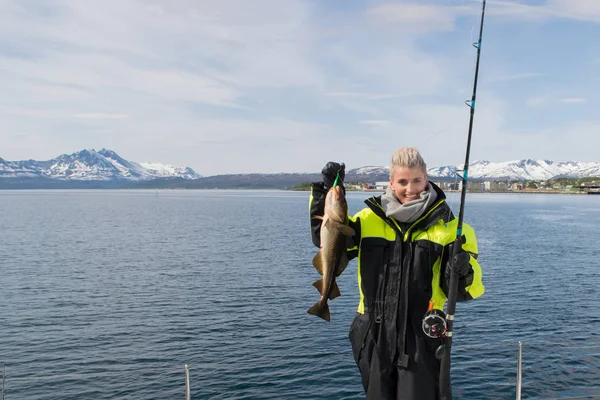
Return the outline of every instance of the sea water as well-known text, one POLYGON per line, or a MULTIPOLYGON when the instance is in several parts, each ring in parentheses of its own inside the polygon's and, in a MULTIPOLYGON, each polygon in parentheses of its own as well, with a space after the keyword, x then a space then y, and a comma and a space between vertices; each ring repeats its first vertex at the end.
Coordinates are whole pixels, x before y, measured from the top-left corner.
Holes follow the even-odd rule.
MULTIPOLYGON (((338 280, 342 296, 330 302, 332 320, 328 323, 305 312, 320 296, 311 283, 319 277, 310 262, 317 250, 310 241, 307 192, 220 190, 194 191, 45 190, 39 191, 0 191, 0 368, 5 367, 4 399, 184 399, 185 382, 184 365, 188 365, 192 399, 363 399, 364 395, 346 334, 359 302, 355 259, 338 280)), ((458 399, 506 399, 515 397, 518 342, 523 343, 523 398, 539 399, 600 396, 600 314, 598 303, 600 280, 600 196, 576 195, 508 194, 467 194, 465 220, 476 229, 486 292, 480 299, 457 305, 452 361, 454 396, 458 399)), ((350 213, 360 210, 371 193, 348 192, 350 213)), ((450 193, 448 203, 457 212, 460 196, 450 193)))

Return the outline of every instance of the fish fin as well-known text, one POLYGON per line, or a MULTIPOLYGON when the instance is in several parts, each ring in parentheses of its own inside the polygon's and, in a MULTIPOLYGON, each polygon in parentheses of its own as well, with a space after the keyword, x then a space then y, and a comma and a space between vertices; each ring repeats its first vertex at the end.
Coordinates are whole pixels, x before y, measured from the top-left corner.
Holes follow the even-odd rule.
POLYGON ((313 305, 307 312, 312 315, 315 315, 325 320, 330 321, 330 313, 328 305, 326 301, 319 301, 313 305))
POLYGON ((322 296, 323 292, 323 279, 320 279, 313 282, 313 286, 318 289, 319 292, 322 296))
MULTIPOLYGON (((339 288, 336 282, 334 280, 332 287, 332 288, 328 297, 331 300, 341 295, 339 288)), ((313 282, 313 286, 318 289, 320 294, 324 296, 323 285, 323 279, 319 279, 319 280, 313 282)))
POLYGON ((336 282, 334 281, 329 295, 329 299, 331 300, 341 295, 339 288, 336 282))
POLYGON ((347 225, 343 224, 341 224, 340 230, 341 232, 344 236, 351 237, 355 235, 355 230, 351 227, 347 225))
POLYGON ((330 222, 331 219, 329 218, 325 215, 326 216, 316 216, 312 217, 312 219, 321 220, 321 229, 327 227, 330 222))
POLYGON ((336 269, 336 277, 340 275, 344 271, 347 266, 349 262, 346 252, 343 252, 340 257, 340 259, 338 265, 336 269))
POLYGON ((320 274, 321 275, 323 275, 324 268, 323 267, 322 257, 322 253, 320 250, 314 257, 312 261, 312 263, 315 268, 320 274))
POLYGON ((351 227, 342 222, 336 221, 329 219, 330 223, 335 225, 335 229, 339 230, 343 236, 351 237, 355 235, 355 230, 351 227))

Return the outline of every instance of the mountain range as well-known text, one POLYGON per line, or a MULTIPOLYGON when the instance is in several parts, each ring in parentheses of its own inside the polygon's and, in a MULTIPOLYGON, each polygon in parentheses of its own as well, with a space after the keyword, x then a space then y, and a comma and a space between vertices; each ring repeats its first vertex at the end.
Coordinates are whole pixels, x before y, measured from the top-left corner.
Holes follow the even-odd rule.
MULTIPOLYGON (((469 165, 469 178, 481 180, 529 180, 540 181, 561 178, 575 178, 600 177, 600 162, 580 162, 576 161, 558 162, 547 160, 539 160, 525 159, 521 160, 504 162, 477 161, 469 165)), ((453 179, 464 165, 450 165, 438 167, 428 168, 428 175, 433 179, 453 179)), ((358 175, 369 175, 373 174, 389 176, 389 167, 363 167, 348 171, 349 174, 358 175)))
POLYGON ((64 187, 66 182, 70 182, 66 186, 77 186, 92 182, 100 186, 117 186, 126 182, 147 181, 157 179, 198 179, 202 177, 190 168, 183 168, 157 163, 138 163, 126 160, 113 151, 104 148, 98 151, 91 149, 84 149, 75 153, 61 155, 53 159, 45 161, 28 160, 20 161, 6 161, 0 157, 0 188, 2 182, 9 183, 22 182, 26 185, 36 183, 64 187))
MULTIPOLYGON (((286 189, 308 182, 321 180, 320 173, 235 174, 204 177, 188 167, 178 167, 157 163, 139 163, 123 159, 115 152, 104 148, 98 151, 86 149, 70 154, 64 154, 47 161, 26 160, 22 161, 6 161, 0 157, 0 189, 63 188, 218 188, 226 189, 239 188, 261 188, 286 189)), ((527 159, 496 163, 488 161, 476 161, 469 166, 469 178, 473 180, 531 180, 540 181, 568 177, 573 178, 600 177, 600 162, 580 162, 576 161, 560 162, 527 159)), ((346 182, 373 182, 389 180, 389 167, 375 166, 366 166, 348 170, 346 174, 346 182)), ((462 165, 449 165, 427 169, 431 180, 455 180, 458 172, 462 169, 462 165)))

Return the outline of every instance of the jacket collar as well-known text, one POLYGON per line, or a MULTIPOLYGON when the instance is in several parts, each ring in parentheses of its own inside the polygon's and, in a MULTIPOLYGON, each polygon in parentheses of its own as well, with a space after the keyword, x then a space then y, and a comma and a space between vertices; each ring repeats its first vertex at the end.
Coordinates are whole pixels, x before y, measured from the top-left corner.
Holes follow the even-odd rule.
MULTIPOLYGON (((431 184, 437 195, 437 201, 429 207, 421 217, 410 226, 409 230, 414 228, 427 229, 436 223, 441 219, 446 223, 455 218, 449 206, 447 205, 445 193, 435 184, 431 182, 431 184)), ((381 195, 379 196, 374 196, 364 201, 366 204, 374 213, 396 229, 399 225, 389 217, 387 217, 381 203, 381 195)))

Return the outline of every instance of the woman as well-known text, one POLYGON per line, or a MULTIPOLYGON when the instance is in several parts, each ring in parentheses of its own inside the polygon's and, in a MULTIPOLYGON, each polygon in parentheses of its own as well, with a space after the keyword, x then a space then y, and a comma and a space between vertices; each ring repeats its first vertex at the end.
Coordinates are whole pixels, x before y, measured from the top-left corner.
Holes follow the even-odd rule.
MULTIPOLYGON (((442 310, 446 301, 451 267, 459 276, 458 301, 465 301, 481 296, 484 292, 481 269, 477 261, 477 244, 474 231, 469 225, 463 224, 462 248, 451 264, 449 260, 456 237, 457 220, 447 204, 444 192, 428 180, 426 165, 416 148, 400 148, 393 153, 390 169, 390 184, 383 195, 367 199, 365 208, 349 219, 348 223, 356 232, 348 251, 349 258, 358 257, 358 279, 360 298, 357 315, 351 325, 349 335, 355 360, 360 371, 363 385, 368 400, 434 400, 438 398, 440 360, 435 356, 442 339, 429 337, 424 331, 423 318, 430 309, 442 310)), ((322 215, 325 195, 336 179, 343 182, 345 172, 344 165, 330 162, 322 169, 323 181, 312 184, 310 203, 311 228, 313 243, 320 247, 320 220, 312 217, 322 215)))

